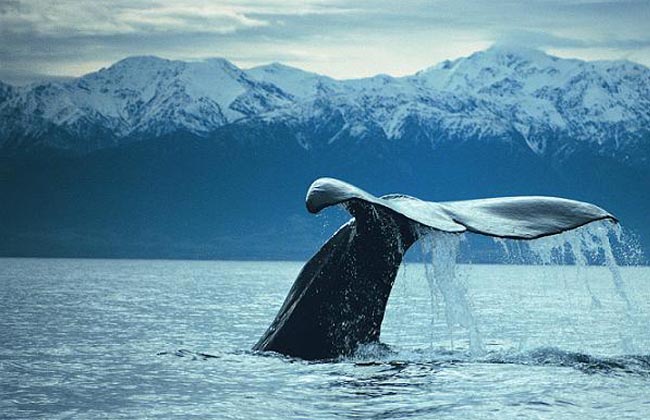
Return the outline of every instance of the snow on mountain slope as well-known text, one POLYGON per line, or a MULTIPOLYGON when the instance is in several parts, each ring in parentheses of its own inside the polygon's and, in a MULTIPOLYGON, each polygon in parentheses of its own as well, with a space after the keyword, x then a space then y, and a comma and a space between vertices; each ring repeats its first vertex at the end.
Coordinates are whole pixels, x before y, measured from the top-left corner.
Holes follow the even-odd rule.
POLYGON ((495 47, 457 60, 444 62, 411 76, 398 78, 382 75, 364 79, 340 81, 345 90, 341 93, 323 98, 314 98, 290 109, 279 109, 266 116, 267 120, 281 118, 296 121, 314 121, 322 117, 324 110, 338 110, 345 121, 343 128, 353 134, 373 132, 378 127, 388 139, 400 139, 414 134, 433 143, 446 140, 461 141, 474 138, 492 140, 496 137, 506 141, 521 137, 535 153, 546 153, 550 146, 555 152, 565 146, 562 139, 570 139, 611 154, 625 145, 637 146, 639 142, 648 142, 650 115, 650 69, 637 64, 628 62, 591 62, 553 57, 537 50, 515 49, 495 47))
MULTIPOLYGON (((632 136, 647 134, 647 123, 650 118, 650 70, 640 65, 628 62, 587 62, 578 60, 557 58, 536 50, 514 50, 495 47, 452 62, 447 61, 411 76, 411 80, 428 88, 466 94, 492 108, 495 116, 510 121, 515 129, 526 138, 533 132, 563 132, 577 140, 604 144, 612 137, 612 130, 618 131, 622 129, 632 136)), ((530 146, 543 151, 545 138, 540 138, 530 146)))
POLYGON ((298 100, 302 100, 319 95, 329 95, 341 93, 341 84, 332 78, 278 63, 272 63, 272 64, 260 66, 245 70, 247 74, 256 80, 272 84, 278 87, 298 100))
POLYGON ((337 126, 337 131, 325 142, 332 143, 346 137, 430 142, 432 146, 441 141, 522 141, 537 154, 554 153, 573 144, 582 144, 606 154, 628 159, 635 150, 650 150, 650 69, 628 61, 592 62, 554 57, 536 50, 493 47, 456 60, 444 62, 410 76, 394 77, 384 75, 352 80, 338 80, 276 63, 243 71, 222 58, 196 62, 171 61, 154 57, 134 57, 123 60, 110 67, 71 81, 19 87, 0 85, 0 145, 18 137, 39 137, 44 143, 62 132, 82 142, 100 133, 118 145, 121 138, 156 136, 181 131, 207 136, 225 124, 283 123, 301 130, 300 144, 307 149, 319 128, 337 126))
POLYGON ((153 57, 132 57, 123 60, 110 67, 71 81, 48 83, 14 89, 14 93, 0 103, 0 114, 5 122, 2 128, 5 133, 11 124, 22 124, 26 133, 38 134, 48 124, 65 129, 73 134, 82 135, 91 133, 98 128, 105 129, 118 138, 136 134, 147 135, 161 135, 181 129, 197 134, 205 134, 229 122, 273 108, 287 104, 290 97, 274 86, 253 80, 242 71, 224 59, 212 59, 201 62, 172 61, 153 57), (38 116, 38 120, 24 116, 38 116))

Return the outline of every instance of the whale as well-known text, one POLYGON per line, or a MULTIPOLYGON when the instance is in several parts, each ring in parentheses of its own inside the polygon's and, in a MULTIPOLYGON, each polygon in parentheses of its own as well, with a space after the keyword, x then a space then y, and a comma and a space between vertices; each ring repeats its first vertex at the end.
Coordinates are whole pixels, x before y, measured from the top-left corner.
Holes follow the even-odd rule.
POLYGON ((506 197, 444 202, 425 201, 403 194, 391 194, 377 197, 353 185, 334 178, 319 178, 309 186, 306 198, 306 208, 311 213, 317 213, 331 206, 342 205, 353 217, 338 229, 303 267, 273 321, 252 349, 257 352, 274 352, 287 356, 307 360, 328 360, 353 355, 360 345, 378 343, 386 307, 399 267, 407 250, 422 237, 436 231, 458 234, 468 232, 500 238, 530 240, 571 230, 598 220, 618 221, 612 214, 593 204, 563 198, 539 196, 506 197))

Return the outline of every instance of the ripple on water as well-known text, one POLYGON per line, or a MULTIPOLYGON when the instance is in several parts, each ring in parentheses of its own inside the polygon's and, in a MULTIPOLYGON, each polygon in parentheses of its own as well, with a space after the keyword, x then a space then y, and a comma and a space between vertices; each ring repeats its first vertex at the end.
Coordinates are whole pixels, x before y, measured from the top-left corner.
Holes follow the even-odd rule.
MULTIPOLYGON (((594 308, 583 282, 563 281, 575 274, 575 267, 457 266, 457 272, 466 283, 474 318, 486 349, 485 354, 472 354, 463 326, 456 326, 454 346, 450 346, 444 311, 432 312, 423 267, 412 263, 399 277, 381 334, 386 346, 367 347, 353 357, 326 363, 307 362, 276 355, 262 355, 249 351, 275 314, 302 264, 298 263, 53 260, 1 260, 0 265, 0 408, 3 418, 211 418, 320 419, 343 418, 650 418, 650 358, 646 352, 628 353, 622 350, 619 332, 628 320, 620 316, 621 300, 614 292, 607 268, 585 267, 593 293, 601 300, 602 308, 594 308)), ((639 320, 647 322, 650 311, 650 273, 647 268, 622 268, 620 273, 634 292, 639 320)), ((635 334, 638 346, 650 348, 646 329, 635 334)))

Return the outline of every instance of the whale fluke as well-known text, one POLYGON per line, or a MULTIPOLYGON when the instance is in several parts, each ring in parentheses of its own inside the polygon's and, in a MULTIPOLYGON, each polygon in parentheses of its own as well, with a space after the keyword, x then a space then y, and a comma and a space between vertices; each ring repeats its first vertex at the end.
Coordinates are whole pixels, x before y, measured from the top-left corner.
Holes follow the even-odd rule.
POLYGON ((472 232, 490 236, 517 239, 532 239, 564 232, 594 221, 606 219, 617 221, 614 216, 593 204, 553 197, 508 197, 449 202, 429 202, 405 195, 395 194, 377 197, 350 184, 331 178, 320 178, 310 185, 305 202, 309 212, 316 213, 330 206, 343 204, 353 218, 341 227, 303 267, 274 321, 252 349, 259 351, 271 351, 308 360, 329 359, 352 354, 360 344, 378 342, 386 305, 400 264, 405 253, 421 236, 432 230, 454 233, 472 232))
POLYGON ((555 197, 531 196, 495 198, 448 202, 429 202, 405 195, 393 194, 378 198, 352 185, 333 178, 320 178, 310 186, 306 200, 307 209, 311 212, 316 213, 327 207, 338 204, 358 201, 390 210, 412 221, 437 230, 452 233, 459 233, 468 231, 489 236, 514 239, 534 239, 567 231, 597 220, 608 219, 618 222, 614 216, 593 204, 555 197))

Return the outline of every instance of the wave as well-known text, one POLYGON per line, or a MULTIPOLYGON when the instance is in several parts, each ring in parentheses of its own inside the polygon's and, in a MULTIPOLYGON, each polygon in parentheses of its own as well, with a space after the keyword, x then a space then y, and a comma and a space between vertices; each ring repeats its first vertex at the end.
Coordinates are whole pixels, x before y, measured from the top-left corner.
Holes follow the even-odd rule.
MULTIPOLYGON (((384 366, 397 369, 412 366, 419 366, 437 369, 456 365, 477 363, 484 364, 504 364, 513 365, 570 368, 589 374, 621 375, 632 374, 650 378, 650 355, 636 355, 602 356, 564 350, 552 347, 543 347, 527 351, 509 351, 489 352, 481 356, 472 356, 469 352, 435 349, 400 350, 382 343, 375 343, 361 346, 353 356, 327 360, 313 361, 306 361, 272 352, 240 351, 232 352, 231 356, 240 357, 244 356, 267 357, 282 360, 289 363, 323 364, 352 363, 357 366, 384 366)), ((218 360, 224 356, 183 349, 157 352, 156 356, 169 356, 186 358, 199 361, 218 360)))
POLYGON ((158 356, 172 356, 188 358, 192 360, 200 360, 219 359, 221 356, 200 352, 196 352, 191 350, 185 349, 180 349, 172 351, 162 351, 155 354, 158 356))
POLYGON ((512 354, 496 354, 488 355, 485 361, 490 363, 513 364, 540 366, 569 367, 588 373, 619 374, 636 374, 650 377, 650 355, 597 356, 584 353, 567 351, 551 347, 545 347, 525 352, 512 354))
POLYGON ((361 347, 353 357, 344 360, 352 361, 357 365, 365 365, 388 364, 394 366, 399 366, 413 364, 427 364, 438 367, 460 364, 482 363, 486 364, 505 364, 531 366, 563 367, 576 369, 589 374, 630 374, 650 377, 650 355, 636 355, 602 356, 564 350, 552 347, 544 347, 522 352, 516 351, 489 352, 481 356, 472 356, 469 352, 431 349, 400 351, 384 345, 378 346, 373 344, 361 347))

